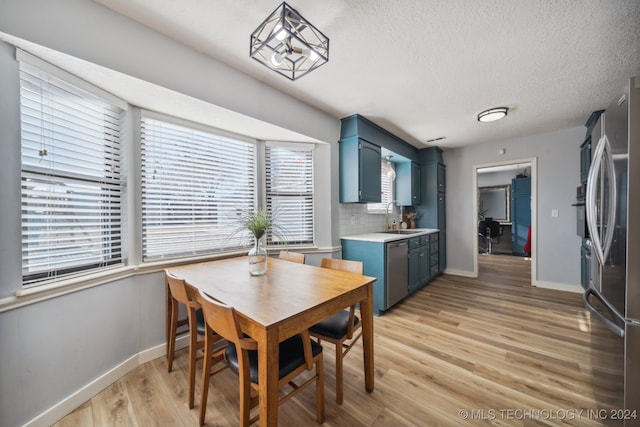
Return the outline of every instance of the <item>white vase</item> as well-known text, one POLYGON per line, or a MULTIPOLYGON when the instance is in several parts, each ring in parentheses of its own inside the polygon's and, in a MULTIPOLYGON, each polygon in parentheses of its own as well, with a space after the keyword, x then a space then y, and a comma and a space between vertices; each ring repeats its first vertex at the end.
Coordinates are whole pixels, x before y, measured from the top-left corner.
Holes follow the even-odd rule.
POLYGON ((266 250, 262 245, 261 239, 255 239, 254 247, 249 251, 248 255, 249 267, 249 271, 252 276, 257 276, 264 275, 267 270, 267 258, 268 254, 266 250))

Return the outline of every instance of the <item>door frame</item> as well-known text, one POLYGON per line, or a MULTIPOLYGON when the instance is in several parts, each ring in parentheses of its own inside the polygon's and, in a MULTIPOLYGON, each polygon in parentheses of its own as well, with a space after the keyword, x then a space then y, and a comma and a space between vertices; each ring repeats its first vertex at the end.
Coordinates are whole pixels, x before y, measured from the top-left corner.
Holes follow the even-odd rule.
MULTIPOLYGON (((537 221, 537 157, 512 160, 474 165, 472 175, 472 206, 471 219, 473 226, 474 233, 477 234, 477 230, 478 218, 477 214, 478 210, 478 169, 500 166, 505 166, 526 163, 530 163, 531 171, 531 269, 531 285, 534 286, 537 282, 537 270, 536 266, 537 252, 537 236, 538 232, 537 221)), ((472 241, 473 253, 473 277, 477 278, 479 273, 478 260, 478 239, 476 235, 472 241)))

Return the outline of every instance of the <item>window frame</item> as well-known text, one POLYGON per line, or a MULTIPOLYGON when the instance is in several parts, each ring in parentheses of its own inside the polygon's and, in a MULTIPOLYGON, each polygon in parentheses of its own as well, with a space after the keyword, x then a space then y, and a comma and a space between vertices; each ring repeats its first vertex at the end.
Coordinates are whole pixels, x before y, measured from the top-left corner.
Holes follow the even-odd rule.
POLYGON ((88 276, 125 265, 128 254, 128 242, 125 235, 127 204, 126 179, 124 155, 126 149, 125 124, 129 104, 115 96, 72 75, 20 49, 15 49, 20 71, 20 108, 21 181, 22 269, 21 289, 40 288, 62 280, 88 276), (40 232, 28 224, 34 221, 43 223, 40 232), (96 160, 79 164, 72 161, 80 157, 96 160), (37 262, 42 257, 44 264, 37 262), (86 125, 95 126, 91 130, 86 125), (36 153, 40 160, 35 161, 36 153))
POLYGON ((315 157, 314 153, 316 144, 267 141, 262 144, 264 144, 264 171, 262 175, 263 182, 264 196, 262 206, 269 211, 276 223, 275 229, 267 235, 267 248, 278 248, 292 246, 306 246, 315 245, 315 157), (270 177, 268 176, 269 170, 268 151, 272 149, 281 149, 308 152, 311 157, 305 160, 304 168, 308 168, 310 176, 306 176, 307 183, 306 190, 301 192, 273 191, 269 188, 270 177), (270 198, 274 196, 286 198, 301 198, 310 199, 310 210, 303 215, 309 223, 296 235, 305 237, 298 239, 292 237, 291 227, 284 226, 280 227, 277 224, 279 220, 286 213, 278 212, 273 212, 270 208, 270 198))

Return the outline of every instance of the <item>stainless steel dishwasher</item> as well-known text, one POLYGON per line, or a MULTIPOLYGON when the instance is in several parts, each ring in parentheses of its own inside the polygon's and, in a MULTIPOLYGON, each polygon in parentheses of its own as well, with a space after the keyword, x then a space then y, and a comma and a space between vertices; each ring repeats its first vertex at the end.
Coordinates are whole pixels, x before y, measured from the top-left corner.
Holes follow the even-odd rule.
POLYGON ((406 239, 386 243, 386 268, 387 276, 386 299, 386 310, 401 300, 408 295, 408 243, 406 239))

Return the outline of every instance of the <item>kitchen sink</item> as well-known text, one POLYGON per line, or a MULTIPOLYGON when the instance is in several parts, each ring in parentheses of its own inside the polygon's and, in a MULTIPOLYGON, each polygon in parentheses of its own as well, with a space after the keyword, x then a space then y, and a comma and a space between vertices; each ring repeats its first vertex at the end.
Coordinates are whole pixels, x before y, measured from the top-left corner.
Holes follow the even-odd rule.
POLYGON ((423 233, 423 231, 421 230, 413 230, 402 229, 398 230, 394 230, 386 231, 383 233, 392 234, 408 234, 423 233))

